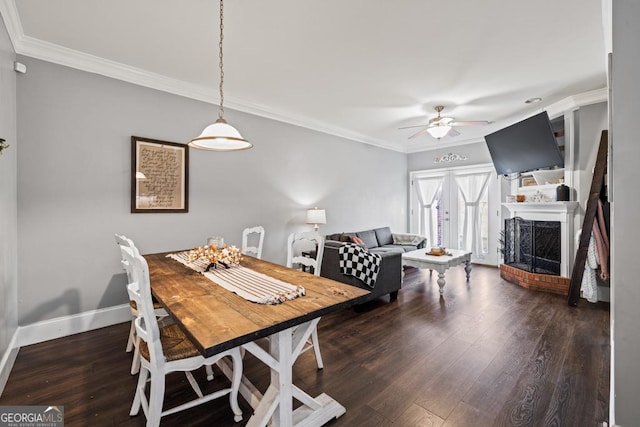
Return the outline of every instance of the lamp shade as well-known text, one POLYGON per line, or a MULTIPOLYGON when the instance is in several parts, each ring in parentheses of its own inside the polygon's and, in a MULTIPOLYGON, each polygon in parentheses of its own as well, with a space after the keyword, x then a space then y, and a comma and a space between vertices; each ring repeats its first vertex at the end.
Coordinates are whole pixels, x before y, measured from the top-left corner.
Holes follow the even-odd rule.
POLYGON ((307 218, 306 223, 311 224, 326 224, 326 213, 324 209, 313 208, 307 210, 307 218))
POLYGON ((227 123, 224 119, 220 117, 212 124, 206 127, 201 134, 190 142, 189 146, 200 149, 215 151, 237 151, 251 148, 252 144, 244 139, 236 129, 227 123))
POLYGON ((444 124, 446 125, 439 125, 427 128, 427 132, 433 137, 439 139, 447 135, 451 129, 452 127, 448 125, 444 124))

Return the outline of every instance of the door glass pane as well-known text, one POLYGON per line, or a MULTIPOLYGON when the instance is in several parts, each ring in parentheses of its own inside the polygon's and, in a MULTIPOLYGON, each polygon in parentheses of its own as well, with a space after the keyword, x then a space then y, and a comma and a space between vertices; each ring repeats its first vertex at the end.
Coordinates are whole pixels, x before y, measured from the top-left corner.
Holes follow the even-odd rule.
POLYGON ((439 203, 442 190, 442 176, 431 176, 429 177, 420 177, 416 179, 416 195, 419 212, 419 221, 418 225, 419 233, 427 237, 428 241, 431 244, 438 241, 438 235, 442 233, 439 218, 439 203))
POLYGON ((442 186, 438 192, 436 196, 435 209, 435 216, 434 214, 435 222, 435 228, 436 232, 434 238, 434 243, 430 246, 443 246, 444 224, 444 209, 442 197, 442 186))
POLYGON ((464 229, 465 231, 464 223, 465 219, 469 219, 465 216, 466 204, 463 195, 459 188, 458 188, 456 192, 458 201, 457 202, 457 209, 458 213, 457 217, 458 221, 457 233, 455 237, 456 248, 461 249, 465 249, 465 242, 464 229))
POLYGON ((479 206, 481 226, 482 255, 488 254, 489 250, 489 191, 484 191, 484 192, 479 202, 479 206))
POLYGON ((467 169, 437 172, 426 172, 414 175, 411 182, 415 189, 412 205, 411 228, 412 232, 418 232, 428 237, 428 245, 469 250, 473 252, 472 258, 482 263, 497 264, 496 250, 497 246, 497 232, 501 227, 497 215, 499 205, 493 205, 499 203, 498 184, 495 173, 486 167, 482 167, 475 170, 467 169))

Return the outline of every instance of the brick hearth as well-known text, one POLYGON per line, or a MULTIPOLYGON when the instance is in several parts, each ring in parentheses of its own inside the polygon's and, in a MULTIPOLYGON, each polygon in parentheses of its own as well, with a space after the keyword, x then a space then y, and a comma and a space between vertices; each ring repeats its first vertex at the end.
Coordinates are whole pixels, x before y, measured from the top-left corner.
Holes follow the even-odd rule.
POLYGON ((552 275, 532 273, 503 264, 500 267, 500 274, 503 279, 507 281, 528 289, 550 292, 564 295, 568 295, 568 291, 570 283, 570 278, 552 275))

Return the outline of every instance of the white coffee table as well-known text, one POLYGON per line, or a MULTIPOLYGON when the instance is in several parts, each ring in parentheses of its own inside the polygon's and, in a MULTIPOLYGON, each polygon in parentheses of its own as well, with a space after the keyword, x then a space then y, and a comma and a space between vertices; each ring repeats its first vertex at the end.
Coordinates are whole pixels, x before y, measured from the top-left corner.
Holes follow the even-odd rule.
POLYGON ((447 255, 436 256, 427 254, 430 249, 420 249, 402 254, 402 260, 403 266, 409 266, 417 268, 427 268, 438 272, 438 278, 437 282, 439 286, 439 293, 443 294, 445 283, 445 271, 451 267, 456 266, 461 264, 465 264, 465 269, 467 281, 470 277, 471 267, 470 263, 471 257, 471 252, 460 250, 455 250, 451 249, 447 250, 447 255))

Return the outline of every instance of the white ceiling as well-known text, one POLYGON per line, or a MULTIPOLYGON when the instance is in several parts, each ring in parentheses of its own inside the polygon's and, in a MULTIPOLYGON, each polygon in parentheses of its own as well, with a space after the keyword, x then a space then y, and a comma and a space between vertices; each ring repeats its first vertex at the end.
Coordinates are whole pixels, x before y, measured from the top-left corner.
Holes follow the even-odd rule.
MULTIPOLYGON (((606 87, 606 67, 601 0, 452 0, 446 1, 424 0, 229 0, 225 3, 224 60, 226 106, 404 152, 410 152, 478 140, 485 135, 570 96, 606 87), (495 122, 488 126, 459 128, 459 136, 438 141, 427 134, 411 140, 407 139, 416 129, 398 130, 398 127, 422 124, 435 115, 432 107, 445 104, 445 115, 461 120, 486 120, 495 122), (527 106, 523 101, 532 97, 543 97, 542 103, 527 106)), ((17 52, 214 103, 218 100, 217 84, 218 2, 214 0, 0 0, 0 8, 17 52)), ((243 123, 233 123, 241 132, 243 123)))

